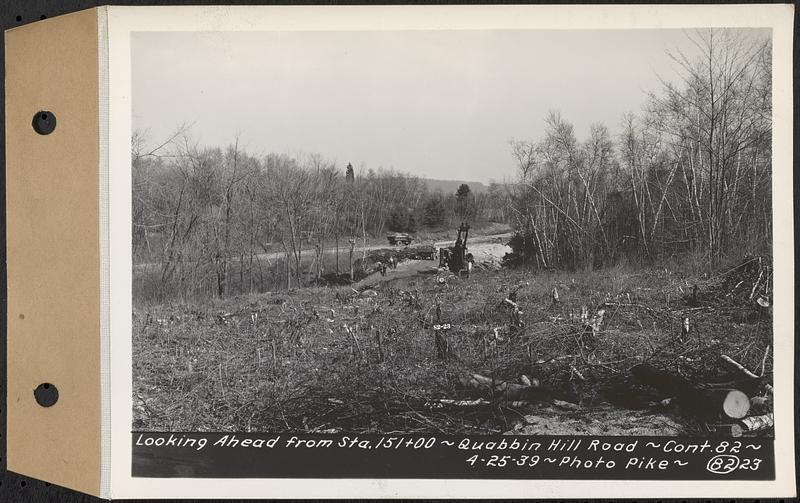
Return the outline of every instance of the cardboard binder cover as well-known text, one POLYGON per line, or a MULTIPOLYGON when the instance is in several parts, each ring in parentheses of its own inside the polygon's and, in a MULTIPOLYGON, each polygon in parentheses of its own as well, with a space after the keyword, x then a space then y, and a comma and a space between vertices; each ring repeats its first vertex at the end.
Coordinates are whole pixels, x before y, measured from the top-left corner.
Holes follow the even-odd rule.
POLYGON ((8 469, 95 495, 99 494, 101 471, 101 395, 99 309, 99 168, 98 13, 92 9, 16 28, 6 32, 6 151, 7 209, 8 331, 8 469), (56 116, 57 124, 52 134, 40 135, 31 127, 34 114, 45 110, 56 116), (38 404, 33 391, 42 383, 54 384, 60 394, 57 403, 46 408, 38 404))

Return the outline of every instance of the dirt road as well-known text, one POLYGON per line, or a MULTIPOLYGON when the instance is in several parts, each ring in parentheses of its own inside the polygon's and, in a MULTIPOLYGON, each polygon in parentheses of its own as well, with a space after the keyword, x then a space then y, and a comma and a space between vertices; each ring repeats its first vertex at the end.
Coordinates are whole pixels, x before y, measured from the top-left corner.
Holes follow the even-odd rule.
MULTIPOLYGON (((469 252, 473 254, 477 262, 500 261, 505 253, 511 250, 505 244, 511 236, 511 232, 491 235, 471 237, 468 241, 469 252)), ((369 251, 394 248, 390 245, 386 244, 370 244, 366 248, 357 246, 354 252, 354 257, 360 257, 365 249, 369 251)), ((256 253, 255 258, 259 260, 264 260, 268 263, 273 260, 278 260, 285 257, 285 252, 256 253)), ((146 263, 134 264, 134 270, 150 270, 161 266, 161 263, 146 263)), ((301 258, 312 258, 315 253, 314 248, 308 248, 301 251, 301 258)), ((453 245, 451 240, 432 243, 437 248, 453 245)), ((327 247, 324 251, 326 255, 333 255, 336 251, 336 247, 327 247)), ((348 252, 345 247, 339 247, 339 253, 344 257, 348 252)), ((425 242, 418 242, 410 246, 425 244, 425 242)), ((236 262, 238 258, 232 257, 230 262, 236 262)), ((397 246, 398 251, 404 247, 397 246)))
MULTIPOLYGON (((484 259, 478 259, 477 253, 487 260, 491 260, 499 254, 499 261, 506 252, 511 250, 505 244, 511 236, 511 233, 471 237, 468 241, 469 252, 473 253, 477 261, 484 261, 484 259)), ((395 248, 402 249, 402 246, 394 246, 387 244, 372 244, 365 247, 359 246, 355 247, 354 256, 360 256, 364 249, 370 251, 395 248)), ((285 252, 270 252, 256 255, 260 259, 279 259, 285 256, 285 252)), ((454 243, 452 239, 447 241, 439 241, 432 244, 437 248, 450 246, 454 243)), ((308 257, 313 256, 314 252, 314 248, 309 248, 302 251, 302 257, 308 257)), ((326 247, 324 253, 329 254, 335 253, 336 247, 326 247)), ((346 247, 340 247, 340 254, 347 254, 346 247)), ((416 242, 409 246, 423 245, 428 243, 422 242, 416 242)))

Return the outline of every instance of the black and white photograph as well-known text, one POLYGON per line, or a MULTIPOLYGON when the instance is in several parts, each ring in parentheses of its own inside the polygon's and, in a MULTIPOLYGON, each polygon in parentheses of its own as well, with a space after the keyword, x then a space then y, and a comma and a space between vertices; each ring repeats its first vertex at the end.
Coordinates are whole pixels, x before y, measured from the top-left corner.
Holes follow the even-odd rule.
POLYGON ((739 438, 773 437, 773 271, 772 30, 768 28, 601 29, 595 30, 156 31, 131 33, 132 319, 133 430, 139 432, 287 432, 295 434, 534 435, 739 438))

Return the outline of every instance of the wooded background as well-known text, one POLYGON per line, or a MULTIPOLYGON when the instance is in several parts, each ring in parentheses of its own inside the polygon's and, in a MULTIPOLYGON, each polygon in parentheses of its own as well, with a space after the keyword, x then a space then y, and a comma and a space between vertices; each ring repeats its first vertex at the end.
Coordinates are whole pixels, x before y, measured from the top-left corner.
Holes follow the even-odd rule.
POLYGON ((225 148, 202 148, 191 140, 191 127, 179 126, 174 135, 153 146, 140 131, 132 139, 134 298, 153 300, 189 296, 223 296, 302 286, 318 281, 323 274, 348 272, 354 253, 362 259, 358 266, 363 268, 370 239, 383 239, 387 231, 443 231, 461 222, 510 224, 517 232, 511 243, 514 252, 508 263, 537 268, 598 268, 624 260, 643 264, 688 253, 714 267, 731 254, 770 253, 772 240, 771 175, 771 41, 738 30, 687 31, 695 51, 670 53, 681 78, 651 92, 642 111, 621 115, 621 133, 613 136, 604 124, 594 124, 587 139, 578 139, 570 122, 555 111, 547 115, 544 138, 510 140, 510 162, 516 162, 515 180, 491 184, 487 192, 474 193, 466 184, 451 194, 428 190, 424 179, 391 170, 336 165, 320 155, 294 156, 273 153, 259 158, 244 151, 237 140, 225 148))

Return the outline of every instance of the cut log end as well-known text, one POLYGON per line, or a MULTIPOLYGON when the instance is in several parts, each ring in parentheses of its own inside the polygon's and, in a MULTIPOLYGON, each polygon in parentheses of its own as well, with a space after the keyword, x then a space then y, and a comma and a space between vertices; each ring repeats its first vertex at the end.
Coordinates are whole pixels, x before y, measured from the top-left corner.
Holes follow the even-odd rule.
POLYGON ((723 401, 723 412, 729 417, 735 419, 740 419, 746 416, 750 409, 750 401, 746 394, 737 390, 728 390, 723 401))

